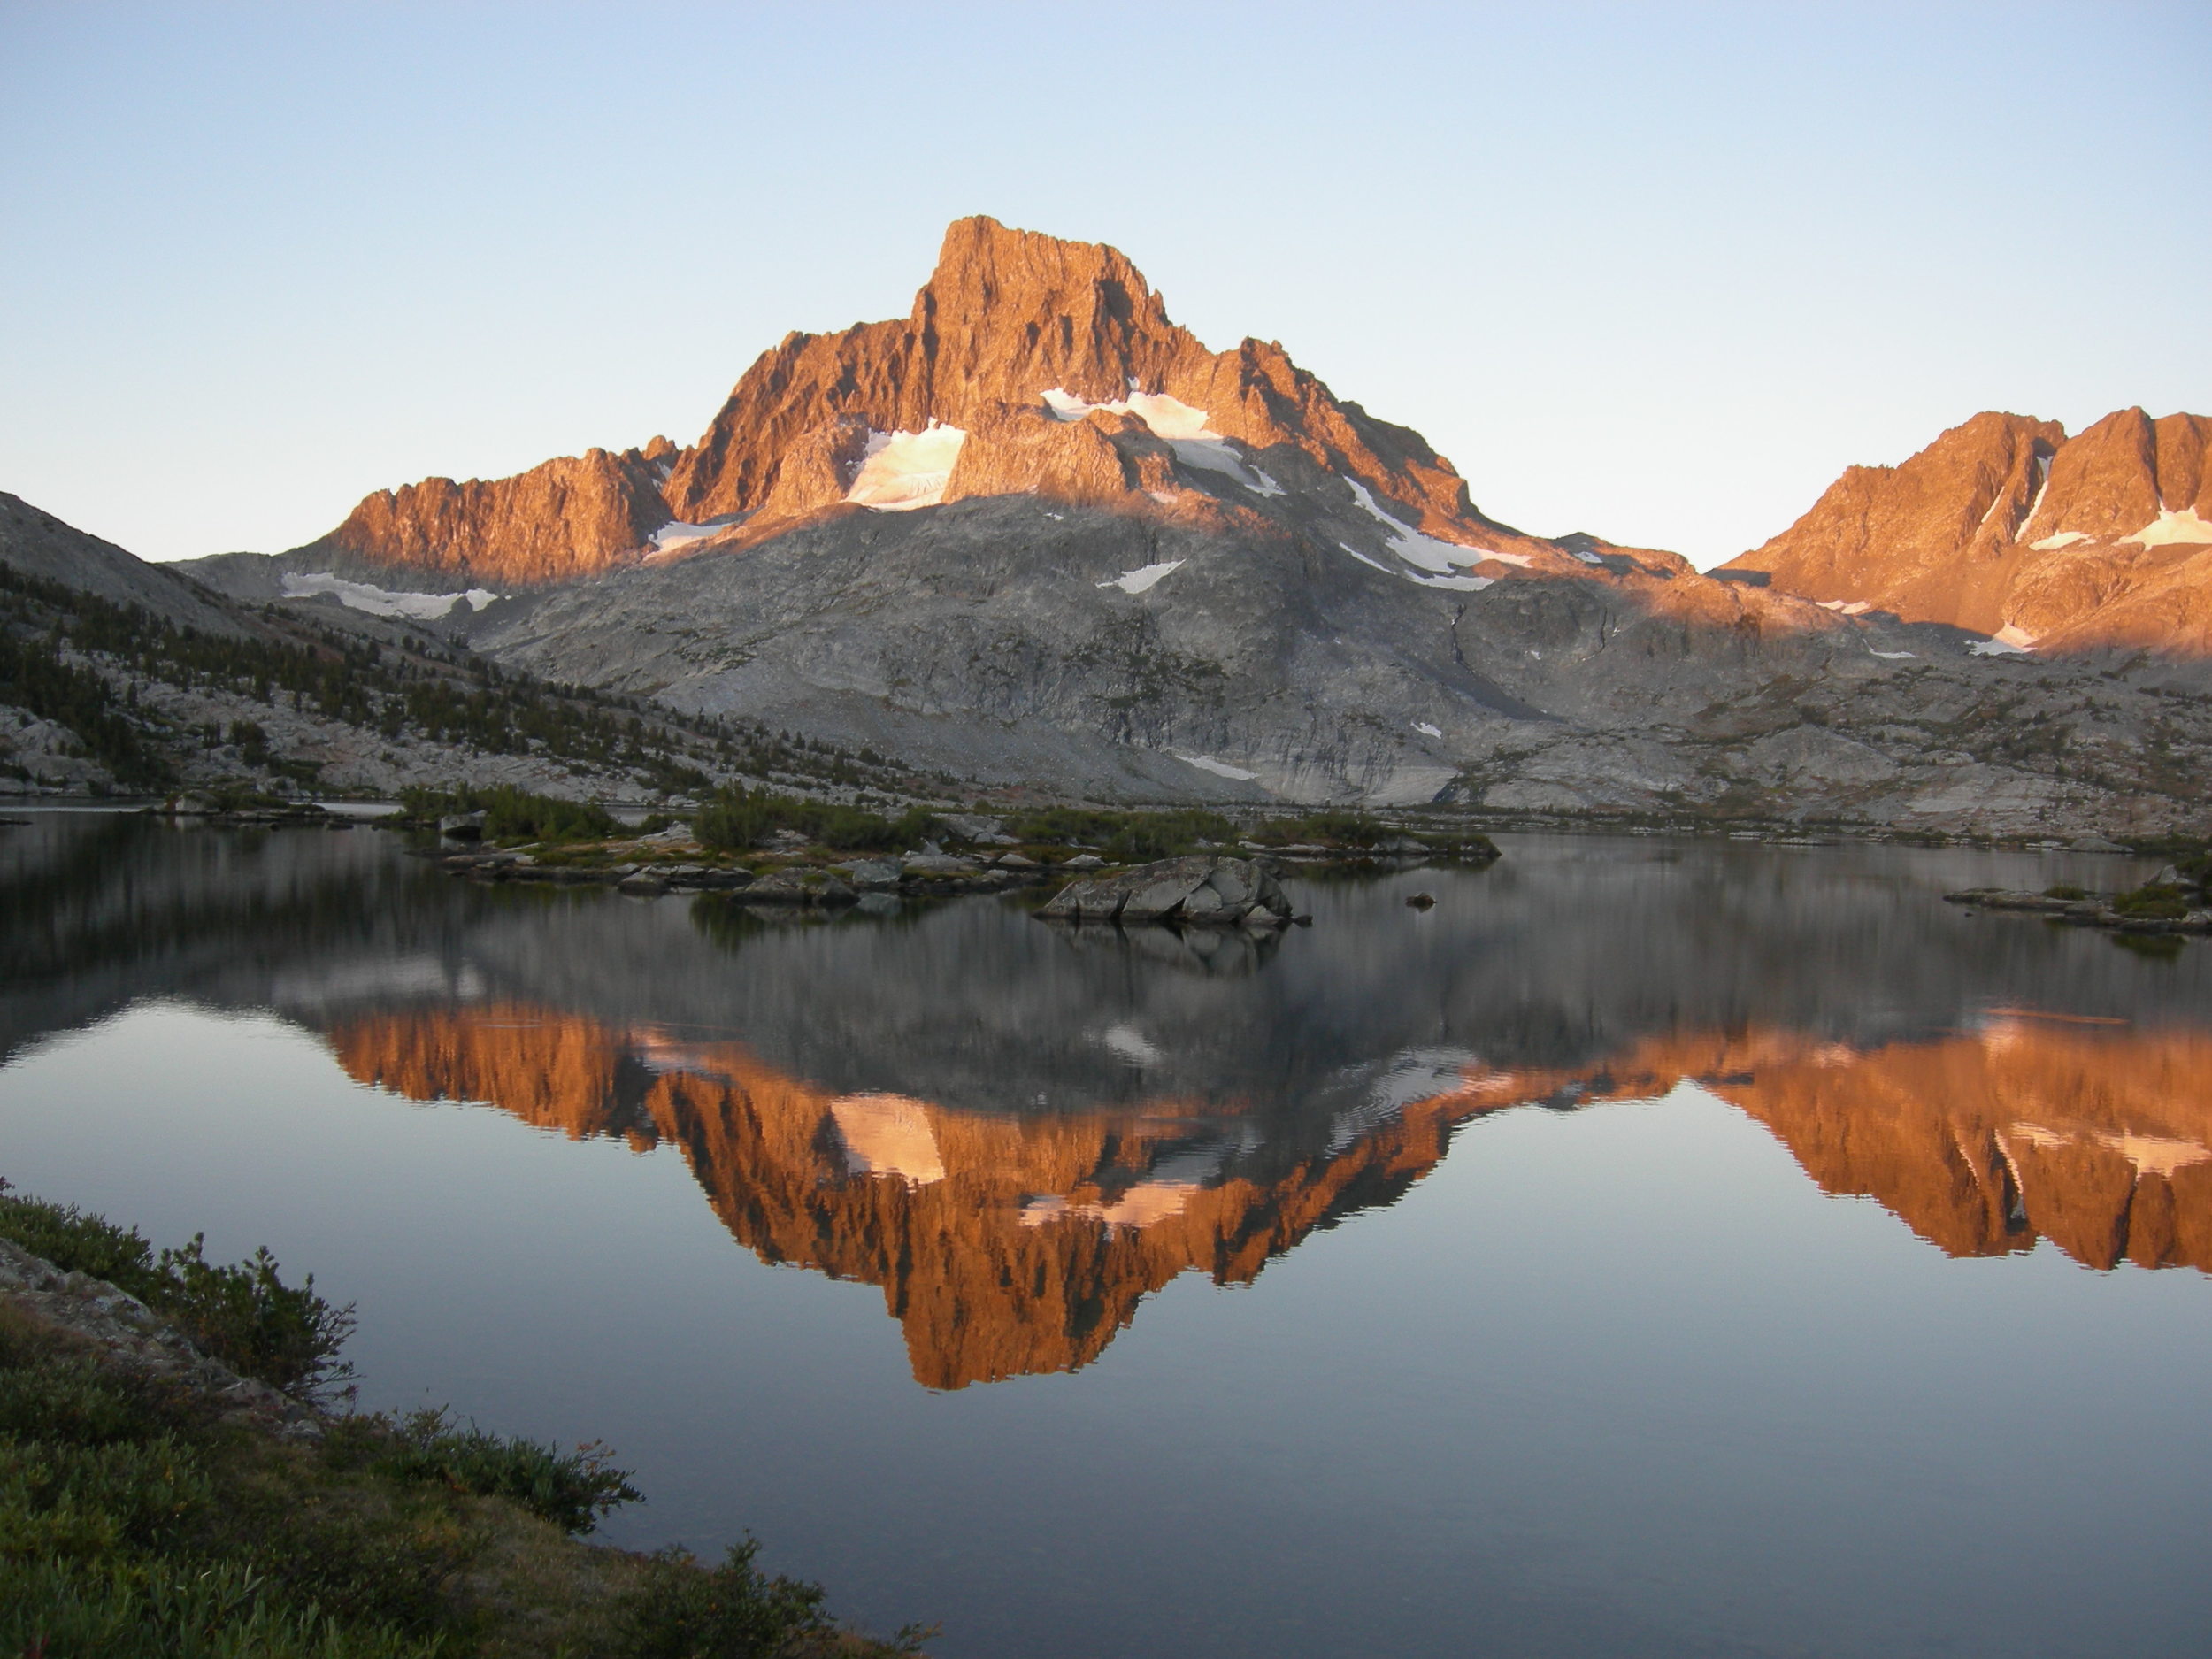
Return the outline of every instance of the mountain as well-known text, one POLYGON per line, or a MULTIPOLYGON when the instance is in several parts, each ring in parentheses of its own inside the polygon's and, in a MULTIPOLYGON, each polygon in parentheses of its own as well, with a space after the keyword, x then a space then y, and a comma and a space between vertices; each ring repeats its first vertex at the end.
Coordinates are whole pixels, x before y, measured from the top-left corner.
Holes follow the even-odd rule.
POLYGON ((2206 463, 2212 419, 2179 412, 2154 420, 2139 408, 2114 412, 2070 440, 2059 424, 1993 411, 1977 415, 1896 467, 1850 467, 1788 531, 1722 566, 1723 571, 1765 575, 1771 587, 1824 603, 1889 611, 1908 621, 1945 622, 2045 652, 2116 646, 2212 656, 2212 471, 2206 463))
MULTIPOLYGON (((2205 819, 2194 769, 2212 757, 2207 664, 2032 659, 1965 626, 1861 613, 1586 534, 1534 536, 1481 513, 1459 472, 1420 436, 1341 398, 1269 342, 1209 351, 1119 251, 968 219, 949 227, 935 269, 902 319, 787 338, 748 369, 698 444, 593 453, 491 483, 434 480, 369 498, 332 534, 288 554, 202 561, 196 573, 234 596, 437 609, 440 627, 503 667, 897 757, 984 789, 1103 799, 1456 803, 1500 811, 1863 822, 1933 833, 2129 834, 2197 828, 2205 819)), ((1998 422, 1999 476, 2033 494, 2039 444, 2056 452, 2062 433, 1998 422)))
POLYGON ((466 596, 394 594, 326 575, 290 607, 242 603, 167 566, 150 565, 9 495, 0 495, 0 794, 165 793, 184 785, 292 794, 326 788, 388 793, 413 785, 442 788, 461 780, 619 796, 689 787, 772 758, 789 770, 833 770, 840 757, 800 753, 742 724, 703 721, 495 669, 429 630, 466 596))

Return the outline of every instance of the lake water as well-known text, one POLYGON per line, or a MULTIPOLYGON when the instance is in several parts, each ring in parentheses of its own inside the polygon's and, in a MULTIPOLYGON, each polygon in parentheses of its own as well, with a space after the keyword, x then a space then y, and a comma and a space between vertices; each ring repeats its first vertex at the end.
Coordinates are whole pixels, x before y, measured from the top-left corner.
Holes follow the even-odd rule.
POLYGON ((47 815, 0 833, 0 1174, 232 1258, 264 1243, 361 1316, 352 1350, 371 1406, 448 1402, 499 1431, 612 1441, 651 1500, 606 1525, 614 1541, 714 1548, 752 1530, 772 1566, 826 1580, 839 1610, 877 1625, 941 1620, 943 1655, 2153 1655, 2212 1647, 2205 1507, 2212 1465, 2212 953, 1957 910, 1939 895, 1968 885, 2122 884, 2149 868, 2124 858, 1508 835, 1498 865, 1295 887, 1314 924, 1263 946, 1052 928, 998 898, 818 924, 767 924, 714 900, 473 887, 428 871, 383 833, 183 831, 118 816, 47 815))

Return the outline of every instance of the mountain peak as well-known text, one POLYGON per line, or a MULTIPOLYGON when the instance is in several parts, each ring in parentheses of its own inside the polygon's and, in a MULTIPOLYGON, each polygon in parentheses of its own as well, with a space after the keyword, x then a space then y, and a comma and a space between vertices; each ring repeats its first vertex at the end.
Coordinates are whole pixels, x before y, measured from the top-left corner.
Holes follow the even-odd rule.
POLYGON ((2071 439, 2059 424, 1994 411, 1976 415, 1895 467, 1850 467, 1790 529, 1722 568, 1766 572, 1773 588, 1826 603, 1855 605, 1995 635, 2016 646, 2178 646, 2200 653, 2212 648, 2212 419, 2184 413, 2154 419, 2139 407, 2112 412, 2071 439))

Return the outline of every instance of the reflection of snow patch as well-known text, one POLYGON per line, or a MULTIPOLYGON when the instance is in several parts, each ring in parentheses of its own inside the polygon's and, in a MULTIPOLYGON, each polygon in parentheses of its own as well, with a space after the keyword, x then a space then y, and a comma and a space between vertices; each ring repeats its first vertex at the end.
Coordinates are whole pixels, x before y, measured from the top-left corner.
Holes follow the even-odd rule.
POLYGON ((2053 551, 2091 539, 2086 533, 2069 531, 2056 534, 2039 540, 2030 544, 2032 550, 2053 551))
POLYGON ((1058 1195, 1044 1195, 1026 1202, 1019 1217, 1024 1226, 1035 1227, 1069 1217, 1101 1221, 1111 1228, 1140 1228, 1179 1215, 1198 1187, 1189 1182, 1151 1180, 1135 1184, 1111 1203, 1071 1203, 1058 1195))
POLYGON ((437 619, 448 616, 457 604, 465 601, 472 610, 480 611, 501 596, 492 591, 478 588, 447 594, 428 594, 388 590, 368 584, 347 580, 328 573, 287 574, 282 578, 282 596, 296 600, 332 595, 346 607, 383 618, 404 617, 413 619, 437 619))
POLYGON ((2200 518, 2193 506, 2178 511, 2162 511, 2157 519, 2132 534, 2119 540, 2147 547, 2183 543, 2212 543, 2212 523, 2200 518))
POLYGON ((1132 1065, 1147 1066, 1157 1064, 1163 1057, 1160 1050, 1135 1027, 1125 1023, 1111 1025, 1100 1034, 1098 1040, 1102 1046, 1132 1065))
POLYGON ((847 1167, 851 1173, 893 1176, 917 1187, 943 1179, 945 1173, 925 1103, 910 1098, 883 1094, 846 1095, 832 1102, 831 1112, 846 1149, 847 1167))
POLYGON ((966 434, 964 429, 938 424, 933 419, 923 432, 870 433, 862 465, 845 499, 879 511, 907 511, 940 504, 966 434))
POLYGON ((1123 573, 1118 578, 1095 583, 1101 588, 1116 588, 1131 595, 1144 593, 1182 565, 1187 561, 1179 559, 1146 565, 1123 573))
POLYGON ((1234 780, 1252 780, 1259 775, 1255 772, 1239 768, 1208 756, 1189 756, 1177 752, 1175 757, 1196 768, 1234 780))
POLYGON ((1415 722, 1412 728, 1417 733, 1432 738, 1440 738, 1443 734, 1439 727, 1427 722, 1415 722))

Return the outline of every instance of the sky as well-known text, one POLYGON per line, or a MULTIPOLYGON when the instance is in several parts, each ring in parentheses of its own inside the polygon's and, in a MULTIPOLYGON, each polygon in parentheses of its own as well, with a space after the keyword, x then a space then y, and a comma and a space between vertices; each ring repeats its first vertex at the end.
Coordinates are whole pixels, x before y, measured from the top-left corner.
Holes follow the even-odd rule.
POLYGON ((1456 465, 1486 512, 1539 534, 1580 530, 1717 563, 1784 529, 1847 465, 1894 463, 1985 407, 2085 425, 2119 407, 2212 413, 2212 4, 1314 5, 599 4, 147 5, 0 0, 0 488, 152 559, 291 547, 333 527, 363 494, 429 475, 502 477, 556 455, 699 435, 741 371, 784 334, 905 314, 949 219, 972 213, 1124 250, 1210 347, 1275 339, 1342 396, 1423 434, 1456 465))

